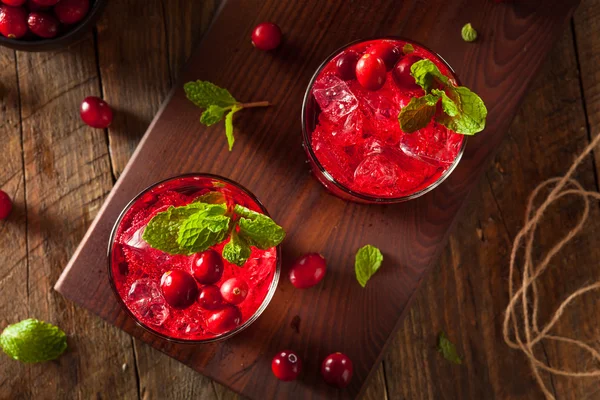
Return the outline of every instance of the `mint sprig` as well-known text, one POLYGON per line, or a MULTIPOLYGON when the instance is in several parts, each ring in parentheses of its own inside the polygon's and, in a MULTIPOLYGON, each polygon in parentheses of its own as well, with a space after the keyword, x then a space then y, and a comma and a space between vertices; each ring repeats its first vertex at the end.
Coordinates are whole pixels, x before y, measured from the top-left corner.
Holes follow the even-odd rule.
POLYGON ((285 231, 266 215, 258 213, 240 205, 235 205, 233 212, 228 209, 223 195, 217 192, 209 192, 186 206, 172 207, 155 215, 149 222, 144 230, 143 239, 152 247, 170 254, 182 254, 189 255, 206 250, 230 237, 230 241, 224 246, 222 254, 224 259, 238 266, 243 266, 251 254, 251 246, 264 250, 279 245, 285 237, 285 231))
POLYGON ((225 131, 230 152, 235 141, 233 123, 233 115, 237 112, 245 108, 260 107, 265 107, 271 105, 267 101, 244 103, 238 102, 227 89, 222 88, 210 82, 198 80, 184 84, 184 90, 188 99, 201 108, 205 109, 200 118, 200 122, 208 127, 221 121, 225 116, 225 131))
POLYGON ((7 326, 0 336, 0 346, 5 353, 12 358, 27 363, 34 363, 48 361, 56 359, 66 350, 67 346, 66 333, 59 328, 51 324, 35 319, 27 319, 17 323, 7 326))
POLYGON ((457 133, 467 135, 473 135, 484 129, 487 115, 487 109, 482 99, 469 89, 463 86, 455 87, 446 76, 442 74, 434 63, 430 60, 421 60, 411 65, 411 75, 415 78, 415 82, 427 93, 421 97, 414 97, 400 112, 398 118, 401 129, 406 133, 412 133, 427 126, 433 118, 440 124, 457 133), (437 104, 441 100, 442 112, 436 115, 437 104))
POLYGON ((443 355, 445 359, 453 363, 458 364, 462 364, 462 360, 457 351, 455 346, 448 338, 446 334, 443 331, 439 333, 437 347, 438 351, 443 355))
POLYGON ((370 245, 365 245, 357 251, 355 258, 355 272, 357 280, 362 287, 365 287, 370 278, 375 274, 380 267, 383 261, 383 256, 381 252, 377 247, 370 245))

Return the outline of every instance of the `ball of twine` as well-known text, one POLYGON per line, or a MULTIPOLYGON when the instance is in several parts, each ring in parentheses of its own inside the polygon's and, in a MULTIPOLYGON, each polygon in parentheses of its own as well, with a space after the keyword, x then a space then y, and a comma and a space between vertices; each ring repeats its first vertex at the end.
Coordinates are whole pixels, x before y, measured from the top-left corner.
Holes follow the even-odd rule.
POLYGON ((550 332, 570 305, 576 298, 596 289, 600 289, 600 282, 586 286, 569 295, 558 307, 543 327, 540 326, 538 316, 539 306, 538 279, 547 269, 554 256, 581 231, 589 215, 591 200, 600 200, 600 192, 585 190, 572 176, 577 168, 600 141, 600 133, 594 139, 577 158, 563 177, 549 179, 538 185, 529 197, 525 215, 525 224, 514 239, 510 260, 509 281, 509 293, 510 301, 506 309, 503 327, 504 340, 510 347, 520 350, 526 355, 536 380, 547 399, 555 399, 542 378, 542 370, 552 374, 576 378, 589 377, 600 377, 600 369, 581 371, 572 371, 558 367, 551 367, 541 360, 535 355, 534 348, 544 340, 560 342, 577 347, 588 353, 591 357, 600 363, 600 352, 582 341, 567 337, 554 335, 550 332), (577 224, 558 241, 539 262, 534 262, 532 256, 536 230, 550 205, 566 196, 578 196, 584 203, 583 209, 577 224), (517 264, 524 264, 520 286, 516 289, 514 280, 517 264), (541 192, 548 187, 552 189, 539 206, 535 206, 536 201, 541 192), (524 243, 524 250, 521 257, 516 256, 524 243))

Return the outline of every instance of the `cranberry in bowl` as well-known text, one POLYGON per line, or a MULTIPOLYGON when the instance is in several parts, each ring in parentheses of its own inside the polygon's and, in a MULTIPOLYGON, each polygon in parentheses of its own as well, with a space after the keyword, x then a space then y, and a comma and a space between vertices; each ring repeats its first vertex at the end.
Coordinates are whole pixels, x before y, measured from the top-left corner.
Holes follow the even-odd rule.
POLYGON ((440 56, 419 44, 402 38, 388 37, 353 42, 330 55, 317 70, 307 88, 302 109, 303 144, 314 175, 331 193, 343 199, 363 203, 396 203, 419 197, 439 185, 454 169, 462 156, 467 136, 483 130, 487 113, 482 100, 468 89, 460 86, 453 70, 440 56), (464 108, 466 98, 474 103, 464 108))
POLYGON ((219 176, 207 174, 188 174, 164 180, 144 190, 127 205, 117 220, 112 231, 108 250, 110 283, 119 301, 132 318, 145 329, 167 340, 189 343, 203 343, 226 339, 246 328, 260 316, 274 295, 280 273, 281 250, 279 245, 286 233, 269 217, 265 208, 254 195, 237 183, 219 176), (260 228, 271 223, 268 236, 262 235, 260 228))

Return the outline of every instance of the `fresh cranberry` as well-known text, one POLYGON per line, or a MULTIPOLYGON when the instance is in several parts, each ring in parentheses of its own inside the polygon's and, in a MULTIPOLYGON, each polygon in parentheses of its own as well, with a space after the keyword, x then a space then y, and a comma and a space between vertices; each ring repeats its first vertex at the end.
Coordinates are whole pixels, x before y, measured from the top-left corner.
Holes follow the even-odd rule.
POLYGON ((25 9, 21 7, 13 7, 4 5, 0 7, 0 34, 6 37, 17 39, 23 37, 28 32, 27 21, 27 13, 25 9))
POLYGON ((209 310, 216 310, 223 307, 223 299, 219 288, 213 285, 208 285, 201 288, 198 298, 199 305, 204 309, 209 310))
POLYGON ((388 42, 381 42, 371 46, 368 50, 367 53, 382 59, 388 71, 392 69, 398 60, 401 54, 400 50, 397 46, 392 44, 388 42))
POLYGON ((397 86, 402 89, 409 90, 415 90, 420 87, 415 83, 415 79, 411 74, 411 66, 416 62, 422 60, 422 58, 414 55, 406 55, 398 61, 393 70, 392 74, 397 86))
POLYGON ((26 6, 29 11, 40 11, 49 9, 51 7, 43 6, 42 6, 35 2, 35 0, 27 0, 27 2, 26 6))
POLYGON ((300 289, 309 288, 319 283, 325 275, 326 269, 326 261, 319 253, 308 253, 296 260, 291 269, 289 275, 290 281, 295 287, 300 289))
POLYGON ((358 61, 356 67, 356 76, 359 83, 365 88, 372 91, 380 89, 384 85, 386 78, 386 66, 382 59, 367 53, 362 56, 358 61))
POLYGON ((6 219, 10 213, 12 209, 12 202, 8 194, 3 191, 0 190, 0 220, 6 219))
POLYGON ((32 0, 32 2, 42 7, 48 7, 56 5, 60 0, 32 0))
POLYGON ((274 375, 281 381, 291 381, 296 379, 302 371, 302 362, 299 356, 293 351, 289 350, 285 350, 280 352, 273 358, 271 366, 274 375))
POLYGON ((337 73, 340 78, 344 80, 351 80, 356 78, 356 65, 360 57, 358 53, 352 50, 349 50, 341 55, 336 62, 337 73))
POLYGON ((54 8, 54 12, 60 21, 65 24, 73 24, 78 22, 84 18, 88 12, 89 8, 89 0, 60 0, 54 8))
POLYGON ((7 5, 10 6, 17 7, 22 5, 27 1, 25 0, 1 0, 2 3, 7 5))
POLYGON ((80 116, 85 123, 91 127, 103 129, 108 127, 111 123, 113 118, 113 113, 111 107, 103 100, 94 96, 90 96, 85 98, 80 107, 80 116))
POLYGON ((58 32, 59 27, 59 23, 57 19, 53 16, 49 14, 42 12, 30 12, 28 19, 28 24, 29 28, 34 34, 43 38, 51 38, 56 36, 58 32))
POLYGON ((195 279, 187 272, 180 270, 173 270, 164 273, 161 279, 161 287, 163 296, 168 304, 175 308, 183 309, 192 305, 198 296, 198 288, 195 279))
POLYGON ((269 22, 265 22, 258 25, 253 29, 252 36, 252 42, 255 47, 261 50, 267 51, 272 50, 278 47, 281 41, 282 36, 282 32, 280 28, 275 24, 269 22))
POLYGON ((195 254, 192 259, 192 265, 191 269, 194 277, 199 283, 209 285, 218 282, 222 277, 224 269, 223 261, 219 253, 214 250, 210 249, 203 252, 195 254))
POLYGON ((330 355, 324 359, 321 368, 321 374, 325 381, 329 384, 340 388, 344 388, 348 386, 352 378, 353 372, 353 365, 351 360, 344 354, 338 352, 330 355))
POLYGON ((242 302, 246 297, 248 293, 248 287, 247 283, 243 280, 239 278, 234 277, 224 282, 221 286, 221 294, 226 301, 232 304, 238 304, 242 302))
POLYGON ((230 305, 226 305, 226 306, 210 315, 206 320, 206 325, 209 331, 215 334, 222 334, 231 331, 240 325, 242 318, 241 312, 236 306, 230 305))

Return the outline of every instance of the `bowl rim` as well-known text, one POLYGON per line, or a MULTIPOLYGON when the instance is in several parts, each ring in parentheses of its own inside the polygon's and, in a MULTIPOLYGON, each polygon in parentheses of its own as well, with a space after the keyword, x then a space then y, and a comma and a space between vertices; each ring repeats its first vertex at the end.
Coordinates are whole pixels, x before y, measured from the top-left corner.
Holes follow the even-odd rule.
POLYGON ((458 153, 453 162, 445 172, 435 181, 428 186, 418 191, 405 196, 395 197, 379 197, 358 192, 351 189, 339 182, 326 170, 318 159, 312 148, 311 138, 308 132, 307 121, 307 105, 311 98, 311 90, 317 78, 326 65, 341 52, 350 47, 365 42, 379 40, 400 40, 415 45, 424 49, 435 56, 448 68, 457 84, 460 85, 460 81, 455 71, 447 61, 441 56, 426 46, 416 41, 400 36, 388 35, 390 36, 379 36, 355 40, 346 44, 332 52, 319 66, 313 74, 305 92, 303 99, 301 111, 301 121, 303 137, 303 145, 310 159, 318 168, 322 176, 330 183, 334 185, 341 191, 360 202, 383 204, 391 204, 398 203, 414 199, 423 195, 431 191, 440 185, 456 168, 464 153, 468 139, 465 134, 458 153))
POLYGON ((186 173, 167 178, 152 184, 148 186, 131 199, 119 214, 111 231, 108 242, 107 257, 107 265, 110 285, 121 307, 135 322, 138 325, 148 332, 170 342, 185 344, 200 344, 217 342, 225 340, 235 335, 244 330, 259 318, 273 298, 280 278, 282 253, 281 245, 276 246, 276 266, 274 274, 266 295, 261 304, 250 318, 236 328, 230 331, 212 338, 204 339, 188 339, 174 338, 157 331, 141 322, 127 306, 121 297, 116 287, 112 271, 112 251, 117 230, 123 218, 129 209, 144 195, 153 189, 165 183, 182 178, 207 178, 212 179, 233 185, 249 196, 250 199, 256 203, 264 214, 271 217, 266 208, 255 195, 242 185, 232 180, 219 175, 207 173, 186 173))

